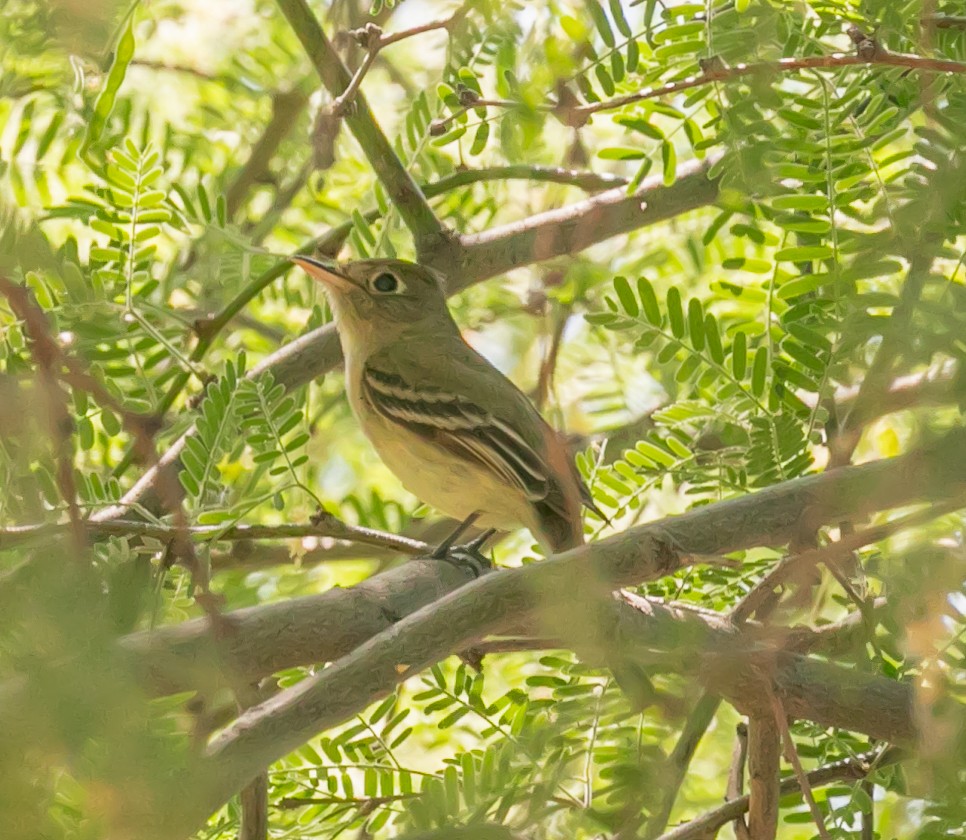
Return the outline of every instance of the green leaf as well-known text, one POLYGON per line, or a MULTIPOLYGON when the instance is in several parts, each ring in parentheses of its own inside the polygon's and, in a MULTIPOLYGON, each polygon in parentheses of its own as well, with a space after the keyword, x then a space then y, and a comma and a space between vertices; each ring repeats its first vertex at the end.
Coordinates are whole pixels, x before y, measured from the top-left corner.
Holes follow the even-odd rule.
POLYGON ((816 291, 833 280, 828 273, 813 273, 801 275, 782 284, 779 288, 777 294, 779 299, 787 300, 816 291))
POLYGON ((645 316, 649 322, 655 326, 661 327, 662 322, 662 318, 658 302, 655 291, 649 280, 643 276, 638 278, 638 292, 645 316))
POLYGON ((685 319, 682 304, 681 294, 676 286, 671 286, 667 292, 666 305, 671 331, 675 338, 681 339, 685 334, 685 319))
POLYGON ((806 246, 790 247, 784 248, 775 253, 775 257, 776 261, 780 261, 797 262, 815 260, 828 259, 834 255, 831 247, 827 245, 817 245, 815 246, 806 246))
POLYGON ((809 212, 818 211, 826 211, 828 208, 828 200, 826 196, 822 195, 806 195, 790 194, 773 198, 771 203, 773 208, 777 210, 797 210, 809 212))
POLYGON ((723 364, 725 359, 725 355, 721 340, 718 323, 713 314, 709 313, 705 315, 704 330, 704 334, 709 353, 714 361, 718 364, 723 364))
POLYGON ((632 37, 632 30, 624 14, 622 6, 621 0, 609 0, 609 6, 611 15, 618 30, 626 38, 632 37))
POLYGON ((732 362, 732 369, 735 379, 740 381, 744 378, 747 364, 747 335, 743 332, 739 332, 735 334, 731 350, 732 362))
POLYGON ((607 160, 636 160, 645 158, 647 153, 639 149, 624 147, 607 147, 600 150, 597 154, 599 158, 607 160))
POLYGON ((688 303, 688 327, 691 343, 694 348, 699 351, 703 350, 705 346, 704 321, 704 315, 703 308, 700 301, 695 298, 691 298, 688 303))
POLYGON ((469 150, 469 154, 475 156, 480 154, 485 148, 489 137, 490 129, 489 123, 485 121, 480 123, 475 134, 473 141, 469 150))
POLYGON ((751 385, 751 389, 755 396, 760 398, 765 392, 768 364, 768 348, 763 345, 758 348, 755 354, 753 363, 751 385))
POLYGON ((603 9, 596 0, 585 0, 586 6, 604 43, 609 47, 615 47, 616 41, 610 23, 603 9))
POLYGON ((663 175, 664 184, 669 187, 675 182, 677 173, 677 161, 675 148, 671 142, 666 140, 662 143, 661 154, 662 152, 663 175))
POLYGON ((617 123, 635 132, 643 134, 648 137, 659 140, 665 140, 665 133, 658 127, 652 124, 647 120, 641 117, 624 115, 619 115, 613 119, 617 123))
POLYGON ((114 57, 103 86, 94 105, 92 114, 87 124, 81 154, 86 155, 89 150, 101 137, 113 110, 118 92, 124 80, 129 65, 135 53, 135 40, 133 32, 134 16, 131 13, 114 49, 114 57))
POLYGON ((639 309, 638 302, 626 278, 622 276, 619 276, 614 279, 614 285, 615 291, 625 312, 632 317, 636 317, 639 313, 639 309))

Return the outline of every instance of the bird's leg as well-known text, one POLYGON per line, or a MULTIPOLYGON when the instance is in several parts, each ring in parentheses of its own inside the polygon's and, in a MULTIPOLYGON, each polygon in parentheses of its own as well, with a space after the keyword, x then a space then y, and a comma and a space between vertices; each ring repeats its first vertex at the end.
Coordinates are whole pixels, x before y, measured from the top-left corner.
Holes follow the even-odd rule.
POLYGON ((484 545, 497 531, 494 527, 486 530, 473 540, 461 547, 466 550, 473 553, 480 553, 484 545))
POLYGON ((455 528, 435 549, 430 556, 435 559, 445 559, 450 550, 463 533, 473 525, 480 515, 480 511, 474 511, 455 528))

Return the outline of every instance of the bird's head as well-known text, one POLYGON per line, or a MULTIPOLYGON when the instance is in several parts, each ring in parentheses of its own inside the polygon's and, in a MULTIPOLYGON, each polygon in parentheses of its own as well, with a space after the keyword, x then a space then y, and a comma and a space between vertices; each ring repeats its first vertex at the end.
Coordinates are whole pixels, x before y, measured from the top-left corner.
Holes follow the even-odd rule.
POLYGON ((309 257, 298 256, 291 259, 310 275, 324 284, 339 330, 353 333, 355 337, 368 343, 389 341, 414 328, 425 327, 443 329, 453 323, 446 304, 441 277, 434 271, 416 263, 394 259, 371 259, 339 264, 323 262, 309 257))

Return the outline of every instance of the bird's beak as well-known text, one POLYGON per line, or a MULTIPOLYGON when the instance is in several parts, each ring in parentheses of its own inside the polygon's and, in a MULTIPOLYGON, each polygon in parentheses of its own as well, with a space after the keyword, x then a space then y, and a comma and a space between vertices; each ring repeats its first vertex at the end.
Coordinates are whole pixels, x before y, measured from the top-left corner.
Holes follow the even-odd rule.
POLYGON ((289 258, 292 262, 299 266, 312 277, 323 282, 329 287, 338 291, 350 291, 357 288, 357 284, 343 272, 337 264, 327 264, 313 258, 300 255, 289 258))

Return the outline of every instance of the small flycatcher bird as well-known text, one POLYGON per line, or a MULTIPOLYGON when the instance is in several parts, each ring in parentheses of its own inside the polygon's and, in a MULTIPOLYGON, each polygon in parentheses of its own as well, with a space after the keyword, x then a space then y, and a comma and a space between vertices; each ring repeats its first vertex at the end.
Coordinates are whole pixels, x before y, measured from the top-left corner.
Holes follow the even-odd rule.
POLYGON ((392 259, 372 259, 335 266, 302 256, 292 260, 326 287, 344 352, 348 400, 363 430, 383 461, 412 494, 447 515, 463 521, 476 515, 479 526, 506 530, 524 525, 550 554, 583 544, 581 504, 597 511, 560 436, 547 424, 524 394, 507 378, 465 343, 448 309, 439 275, 418 264, 392 259))

